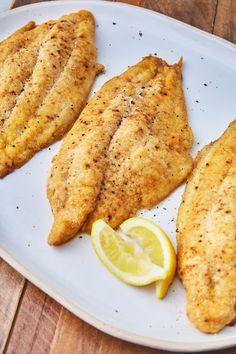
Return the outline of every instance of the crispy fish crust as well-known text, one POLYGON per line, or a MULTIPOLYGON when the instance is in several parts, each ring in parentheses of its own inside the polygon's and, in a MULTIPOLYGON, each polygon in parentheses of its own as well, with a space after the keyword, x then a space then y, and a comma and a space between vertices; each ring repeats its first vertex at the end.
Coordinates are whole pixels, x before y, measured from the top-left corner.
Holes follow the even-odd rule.
MULTIPOLYGON (((16 105, 19 96, 24 90, 27 80, 29 80, 31 76, 36 63, 40 46, 43 40, 53 26, 53 22, 48 22, 37 27, 21 36, 14 35, 3 42, 6 42, 3 48, 4 50, 0 52, 2 59, 4 58, 2 66, 0 68, 0 118, 0 141, 3 136, 4 131, 13 110, 16 105), (13 42, 18 40, 22 44, 18 47, 13 42), (9 48, 9 52, 7 55, 8 50, 9 48), (4 57, 6 53, 6 57, 4 57)), ((1 149, 4 145, 0 145, 1 149)))
POLYGON ((86 107, 73 127, 66 137, 58 154, 54 159, 50 177, 48 181, 48 194, 55 220, 48 240, 49 244, 58 245, 74 237, 86 221, 85 230, 90 231, 92 222, 101 217, 115 228, 124 220, 134 214, 141 208, 150 208, 163 199, 183 181, 191 170, 192 166, 192 160, 188 151, 192 144, 192 134, 187 122, 187 116, 181 82, 181 63, 171 66, 167 65, 163 60, 155 57, 149 56, 119 76, 114 78, 105 84, 92 99, 86 107))
POLYGON ((177 225, 178 255, 178 272, 186 290, 187 298, 187 313, 190 320, 199 330, 208 333, 215 333, 235 319, 236 313, 236 197, 236 119, 218 140, 204 148, 200 153, 197 159, 196 166, 188 182, 178 214, 177 225))
POLYGON ((26 45, 26 43, 29 39, 28 40, 28 36, 25 36, 26 32, 27 32, 35 28, 35 23, 34 21, 30 21, 30 22, 21 28, 19 29, 10 36, 1 42, 0 43, 0 65, 2 65, 7 56, 17 51, 22 47, 26 45))
POLYGON ((59 139, 69 130, 80 113, 85 103, 96 75, 100 69, 96 64, 96 50, 94 44, 94 19, 91 13, 86 11, 79 12, 64 16, 57 21, 52 21, 30 30, 26 25, 26 31, 22 33, 23 30, 5 42, 5 46, 11 47, 15 37, 21 36, 22 45, 6 57, 0 72, 0 92, 1 96, 0 105, 1 122, 0 129, 0 177, 21 166, 38 151, 59 139))

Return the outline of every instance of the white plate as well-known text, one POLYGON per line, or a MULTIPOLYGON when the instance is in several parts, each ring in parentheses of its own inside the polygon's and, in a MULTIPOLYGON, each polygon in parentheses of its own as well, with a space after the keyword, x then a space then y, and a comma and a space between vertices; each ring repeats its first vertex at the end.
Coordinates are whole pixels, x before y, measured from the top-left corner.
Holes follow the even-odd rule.
MULTIPOLYGON (((228 327, 216 335, 205 335, 194 329, 187 319, 185 312, 185 293, 177 278, 165 301, 156 301, 153 286, 143 289, 131 287, 124 284, 111 275, 101 264, 93 252, 89 237, 76 238, 65 246, 55 248, 47 246, 47 235, 52 223, 50 207, 45 194, 45 187, 51 159, 60 146, 59 142, 52 147, 41 152, 22 168, 0 181, 0 255, 18 271, 74 313, 89 323, 108 333, 132 342, 169 350, 182 351, 196 351, 227 347, 236 344, 236 328, 228 327)), ((236 50, 234 45, 162 15, 143 9, 116 3, 88 1, 67 1, 42 3, 23 7, 0 15, 1 38, 5 37, 30 20, 35 20, 39 23, 84 8, 92 11, 97 19, 96 44, 98 48, 98 61, 105 65, 107 72, 97 80, 94 90, 98 89, 103 82, 126 69, 128 65, 134 64, 149 53, 156 53, 171 63, 178 61, 180 56, 184 56, 184 85, 190 121, 195 137, 194 153, 205 144, 218 137, 236 115, 235 96, 236 70, 236 50)), ((158 208, 143 214, 159 223, 167 232, 175 244, 175 219, 183 187, 166 199, 158 208)))
POLYGON ((12 5, 14 0, 0 0, 0 12, 5 11, 11 8, 12 5))

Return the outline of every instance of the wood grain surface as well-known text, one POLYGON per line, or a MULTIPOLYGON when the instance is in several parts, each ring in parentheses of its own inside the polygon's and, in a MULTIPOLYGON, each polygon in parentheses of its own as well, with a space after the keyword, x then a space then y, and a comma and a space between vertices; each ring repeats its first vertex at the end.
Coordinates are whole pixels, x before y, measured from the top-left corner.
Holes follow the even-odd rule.
MULTIPOLYGON (((73 315, 26 280, 4 262, 0 260, 0 353, 23 354, 33 353, 38 354, 72 354, 76 353, 83 354, 163 354, 168 352, 152 349, 128 343, 105 334, 87 324, 73 315)), ((124 2, 154 10, 218 35, 235 43, 236 39, 236 0, 121 0, 124 2)), ((39 0, 16 0, 13 7, 16 7, 31 3, 39 2, 39 0)), ((211 353, 226 354, 236 354, 236 347, 211 353)))

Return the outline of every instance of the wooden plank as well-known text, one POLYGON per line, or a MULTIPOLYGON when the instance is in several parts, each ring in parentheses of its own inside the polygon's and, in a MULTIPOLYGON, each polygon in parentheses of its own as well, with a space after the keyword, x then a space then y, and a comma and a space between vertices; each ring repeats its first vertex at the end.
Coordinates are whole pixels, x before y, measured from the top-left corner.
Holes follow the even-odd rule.
POLYGON ((114 1, 118 2, 116 1, 129 4, 141 7, 146 7, 146 0, 116 0, 114 1))
POLYGON ((0 258, 0 353, 2 353, 5 347, 10 331, 13 322, 23 289, 25 281, 23 277, 3 261, 0 258))
POLYGON ((219 36, 224 38, 234 43, 236 43, 236 1, 234 0, 218 0, 218 3, 216 16, 215 20, 214 33, 219 36))
POLYGON ((65 309, 63 309, 60 317, 50 353, 51 354, 77 353, 84 354, 106 354, 110 353, 115 354, 161 354, 161 350, 156 350, 129 343, 123 341, 103 333, 82 321, 77 318, 65 309))
MULTIPOLYGON (((212 32, 214 23, 217 4, 217 0, 199 0, 197 1, 189 0, 133 0, 115 0, 117 1, 131 4, 144 7, 164 14, 177 19, 184 22, 192 25, 208 32, 212 32)), ((221 0, 222 2, 225 0, 221 0)))
POLYGON ((20 7, 21 6, 30 4, 35 3, 46 1, 53 1, 51 0, 13 0, 12 8, 20 7))
POLYGON ((154 354, 161 354, 161 351, 139 346, 119 340, 101 332, 78 318, 62 307, 49 297, 30 283, 27 283, 23 298, 11 334, 5 354, 61 354, 68 353, 101 354, 106 353, 121 354, 143 354, 147 353, 154 354))
POLYGON ((27 284, 15 322, 11 332, 11 337, 6 348, 5 353, 30 354, 34 353, 37 354, 45 354, 49 352, 50 348, 55 332, 61 309, 61 306, 33 285, 30 283, 27 284))
POLYGON ((145 7, 159 12, 179 20, 192 25, 208 32, 212 32, 213 28, 215 15, 217 4, 217 0, 200 0, 196 1, 190 0, 145 0, 145 7))

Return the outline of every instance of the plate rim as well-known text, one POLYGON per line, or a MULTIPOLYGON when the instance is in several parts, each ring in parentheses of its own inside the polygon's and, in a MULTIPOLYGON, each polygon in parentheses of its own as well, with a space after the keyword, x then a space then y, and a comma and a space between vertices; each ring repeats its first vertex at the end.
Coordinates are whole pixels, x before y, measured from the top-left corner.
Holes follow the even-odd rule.
MULTIPOLYGON (((157 349, 181 352, 191 352, 189 351, 201 352, 207 350, 213 350, 230 348, 236 345, 236 335, 232 338, 215 341, 211 339, 209 342, 200 343, 186 342, 178 342, 162 340, 136 334, 123 329, 120 329, 106 323, 98 319, 94 316, 83 310, 77 305, 69 301, 63 296, 52 288, 44 281, 24 266, 12 256, 0 245, 0 257, 28 280, 67 309, 81 319, 103 332, 125 341, 157 349)), ((39 7, 39 9, 42 5, 52 7, 61 4, 69 5, 74 3, 81 4, 102 4, 106 6, 135 8, 142 12, 146 12, 150 14, 174 23, 176 23, 196 33, 198 33, 212 40, 219 42, 219 44, 236 51, 236 44, 211 33, 205 31, 181 21, 149 9, 124 3, 100 0, 57 0, 55 1, 46 1, 22 6, 0 13, 0 20, 5 17, 9 17, 9 14, 21 12, 32 8, 39 7)))
MULTIPOLYGON (((58 4, 63 4, 67 5, 71 3, 77 4, 81 3, 96 4, 102 4, 106 6, 117 7, 122 7, 135 8, 140 11, 149 13, 151 15, 156 16, 163 19, 166 19, 171 22, 175 23, 192 31, 197 32, 202 35, 212 40, 217 41, 222 45, 232 49, 236 50, 236 43, 234 43, 210 32, 205 31, 199 28, 187 23, 156 11, 143 7, 118 1, 113 2, 112 0, 52 0, 47 1, 41 1, 36 3, 23 5, 15 8, 11 8, 5 11, 0 13, 0 18, 9 16, 9 14, 14 13, 20 12, 25 9, 29 9, 35 7, 40 7, 44 5, 52 7, 58 4)), ((11 0, 14 1, 16 0, 11 0)))
POLYGON ((198 352, 229 348, 235 346, 235 338, 228 339, 204 343, 178 342, 162 340, 140 335, 118 328, 98 319, 94 316, 83 310, 78 306, 69 301, 62 295, 51 287, 39 277, 35 275, 12 256, 0 245, 0 257, 24 277, 37 287, 72 313, 82 320, 105 333, 125 341, 144 346, 157 349, 179 352, 198 352))

